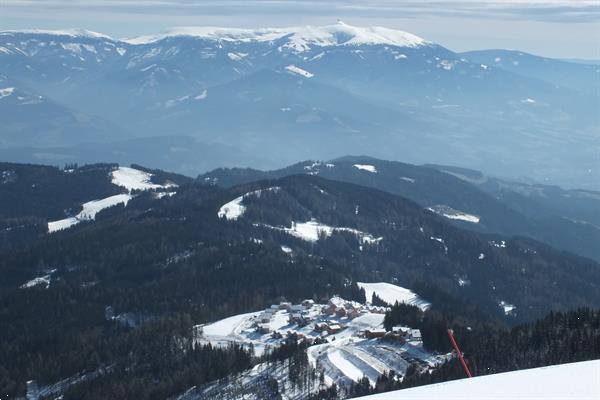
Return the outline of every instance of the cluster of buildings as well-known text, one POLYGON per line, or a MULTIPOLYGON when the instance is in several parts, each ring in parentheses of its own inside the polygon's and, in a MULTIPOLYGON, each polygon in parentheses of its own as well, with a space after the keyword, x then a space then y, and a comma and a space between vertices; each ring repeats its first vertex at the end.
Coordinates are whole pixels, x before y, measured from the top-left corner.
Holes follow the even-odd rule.
POLYGON ((289 313, 289 317, 288 321, 291 325, 293 323, 301 326, 305 326, 313 320, 313 318, 309 312, 314 306, 314 300, 308 299, 299 304, 294 305, 289 302, 282 302, 279 304, 272 305, 259 314, 256 320, 256 327, 259 332, 264 333, 270 333, 270 323, 277 312, 281 310, 285 310, 289 313))
POLYGON ((391 331, 387 331, 384 329, 368 329, 361 332, 360 335, 368 339, 379 338, 387 337, 388 338, 403 341, 422 342, 422 336, 420 330, 402 326, 394 326, 391 331))
MULTIPOLYGON (((312 327, 315 333, 315 337, 320 336, 322 337, 338 333, 346 328, 346 322, 362 315, 372 313, 383 314, 387 311, 386 307, 375 306, 371 305, 364 305, 357 302, 348 301, 338 297, 332 297, 325 306, 315 305, 314 301, 309 299, 303 301, 299 304, 293 304, 289 302, 283 302, 272 305, 259 314, 255 321, 255 327, 258 332, 264 334, 272 333, 275 338, 280 332, 272 332, 272 328, 271 323, 276 313, 283 310, 288 311, 288 323, 296 325, 300 327, 304 327, 312 323, 312 327)), ((372 338, 386 336, 386 330, 373 330, 371 331, 361 332, 361 336, 372 338)), ((400 336, 408 338, 409 334, 402 333, 400 336)))
POLYGON ((388 308, 379 306, 365 305, 351 301, 347 301, 338 297, 333 297, 323 309, 323 313, 329 315, 334 315, 341 318, 346 317, 350 319, 353 319, 361 315, 369 313, 385 314, 388 308))

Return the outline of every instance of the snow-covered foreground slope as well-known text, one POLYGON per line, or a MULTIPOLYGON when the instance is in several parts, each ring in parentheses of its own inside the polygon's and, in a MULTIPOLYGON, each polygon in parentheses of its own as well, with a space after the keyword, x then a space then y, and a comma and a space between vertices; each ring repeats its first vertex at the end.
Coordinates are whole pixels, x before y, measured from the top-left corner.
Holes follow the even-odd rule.
POLYGON ((432 305, 421 298, 415 293, 408 289, 388 283, 383 282, 373 283, 369 283, 357 282, 357 285, 361 288, 365 290, 365 294, 367 301, 371 300, 374 293, 382 300, 391 305, 395 304, 396 302, 408 304, 416 306, 424 310, 426 310, 432 305))
POLYGON ((469 399, 478 400, 491 399, 495 400, 516 399, 540 399, 548 400, 552 399, 561 400, 568 399, 593 400, 600 399, 600 360, 566 364, 484 376, 403 390, 363 397, 366 400, 393 400, 410 399, 419 400, 442 399, 446 400, 457 399, 465 400, 469 399))

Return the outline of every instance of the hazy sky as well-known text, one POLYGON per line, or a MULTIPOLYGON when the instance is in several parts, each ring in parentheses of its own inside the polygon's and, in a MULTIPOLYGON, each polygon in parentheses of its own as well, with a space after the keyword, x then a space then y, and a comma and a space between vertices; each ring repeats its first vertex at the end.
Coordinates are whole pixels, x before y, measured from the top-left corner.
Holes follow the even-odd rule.
POLYGON ((524 1, 446 0, 428 1, 379 0, 369 1, 341 0, 318 1, 304 0, 212 0, 201 1, 179 0, 155 0, 145 1, 123 0, 0 0, 0 30, 35 28, 51 29, 68 28, 84 28, 108 34, 115 37, 127 37, 160 32, 176 26, 208 25, 234 27, 275 27, 332 24, 338 19, 353 25, 377 25, 408 31, 458 51, 486 48, 502 48, 517 49, 552 57, 571 58, 600 59, 600 0, 544 0, 524 1))

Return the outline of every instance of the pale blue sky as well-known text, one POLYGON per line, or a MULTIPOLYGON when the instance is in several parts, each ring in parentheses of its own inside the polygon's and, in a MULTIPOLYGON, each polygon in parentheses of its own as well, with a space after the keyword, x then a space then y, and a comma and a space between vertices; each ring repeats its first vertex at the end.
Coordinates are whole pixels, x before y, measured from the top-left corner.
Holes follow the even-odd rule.
POLYGON ((83 28, 101 32, 116 37, 127 37, 160 32, 175 26, 205 25, 235 27, 278 27, 309 24, 316 25, 335 23, 338 18, 355 25, 377 25, 408 31, 457 51, 486 48, 500 48, 517 49, 551 57, 566 58, 600 59, 600 0, 536 0, 532 1, 514 0, 503 1, 471 0, 412 0, 379 0, 367 1, 345 0, 209 0, 201 1, 177 0, 0 0, 0 30, 35 28, 46 29, 83 28))

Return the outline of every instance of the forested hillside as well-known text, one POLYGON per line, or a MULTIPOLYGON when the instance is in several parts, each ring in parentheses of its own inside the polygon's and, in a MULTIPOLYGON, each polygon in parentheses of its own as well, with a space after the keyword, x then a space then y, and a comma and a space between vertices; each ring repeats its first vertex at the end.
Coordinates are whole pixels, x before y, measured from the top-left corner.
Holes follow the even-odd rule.
MULTIPOLYGON (((33 379, 48 392, 58 384, 67 397, 76 398, 84 389, 90 398, 163 398, 248 367, 252 358, 241 349, 191 349, 192 325, 258 309, 282 300, 297 301, 307 298, 325 302, 333 295, 364 301, 364 294, 354 282, 390 282, 409 288, 433 303, 431 314, 509 326, 540 317, 552 310, 565 310, 587 305, 600 306, 600 268, 595 262, 557 251, 529 239, 482 234, 460 229, 440 216, 398 196, 356 185, 302 175, 247 184, 227 189, 180 180, 176 194, 157 197, 154 191, 132 191, 126 207, 119 205, 100 211, 94 219, 41 237, 0 253, 0 325, 0 347, 4 360, 0 378, 0 392, 9 396, 24 395, 26 381, 33 379)), ((178 178, 153 171, 156 178, 171 181, 178 178)), ((426 328, 423 337, 432 336, 426 328)))
POLYGON ((592 191, 568 190, 542 185, 531 185, 488 177, 476 171, 453 167, 430 165, 419 166, 393 161, 386 161, 364 156, 348 156, 329 161, 306 161, 277 170, 266 171, 238 168, 220 168, 199 176, 198 180, 202 183, 228 187, 263 179, 275 179, 296 174, 316 175, 329 179, 352 183, 381 190, 413 200, 425 208, 430 208, 456 225, 466 229, 489 233, 527 236, 546 243, 556 248, 600 261, 600 248, 596 245, 600 240, 599 216, 600 212, 600 194, 592 191))

